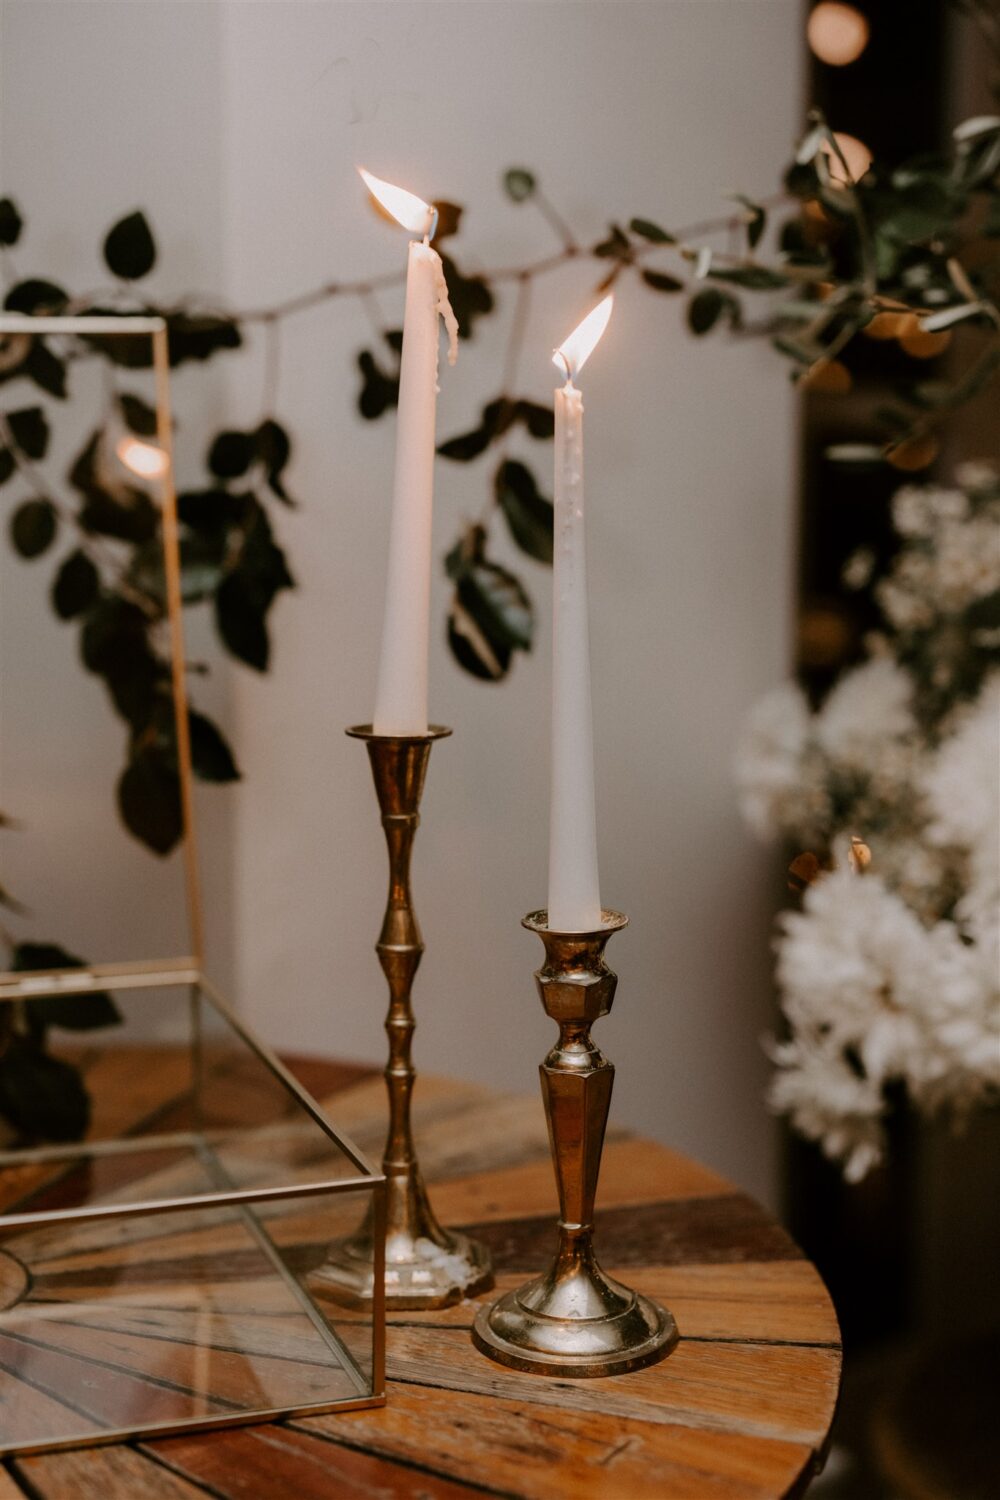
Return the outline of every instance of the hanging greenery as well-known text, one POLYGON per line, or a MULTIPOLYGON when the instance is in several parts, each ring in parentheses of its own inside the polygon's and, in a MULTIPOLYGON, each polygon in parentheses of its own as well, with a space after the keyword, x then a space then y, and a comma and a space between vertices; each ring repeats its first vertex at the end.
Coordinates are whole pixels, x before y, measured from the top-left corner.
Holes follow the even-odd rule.
MULTIPOLYGON (((893 341, 911 360, 891 375, 889 397, 874 414, 883 434, 880 446, 851 450, 850 459, 918 471, 934 461, 941 424, 994 378, 1000 363, 997 244, 1000 239, 1000 117, 969 120, 955 130, 950 152, 889 168, 876 163, 855 181, 833 132, 814 114, 777 195, 763 200, 738 195, 722 218, 682 227, 641 215, 582 241, 554 208, 531 170, 513 167, 502 178, 511 205, 536 211, 556 240, 556 248, 527 263, 469 274, 451 251, 464 219, 460 205, 439 200, 436 240, 462 339, 475 338, 511 292, 513 299, 497 394, 483 404, 477 425, 442 441, 437 452, 448 463, 486 463, 483 514, 461 530, 443 562, 454 589, 447 619, 447 640, 458 666, 483 680, 500 681, 533 640, 534 608, 524 581, 491 554, 497 527, 505 528, 518 551, 537 562, 551 563, 553 508, 533 469, 535 448, 553 437, 553 411, 519 392, 518 365, 536 282, 572 264, 593 262, 595 294, 630 283, 655 297, 683 298, 690 334, 767 338, 802 389, 844 392, 875 341, 893 341)), ((78 631, 81 663, 102 682, 126 731, 117 807, 129 831, 155 853, 168 854, 182 833, 161 556, 154 502, 115 459, 115 428, 149 439, 155 431, 155 415, 137 385, 152 356, 144 341, 112 335, 48 338, 18 334, 0 340, 0 380, 11 392, 0 414, 0 478, 10 544, 27 563, 57 557, 48 581, 53 612, 78 631), (44 469, 54 425, 80 361, 102 361, 107 373, 105 408, 58 486, 44 469)), ((295 582, 274 528, 281 509, 295 504, 284 481, 293 450, 290 435, 274 413, 282 331, 297 314, 337 297, 355 298, 370 316, 374 339, 358 355, 357 407, 364 420, 378 421, 397 404, 401 332, 382 317, 378 295, 401 284, 402 274, 327 284, 271 307, 232 312, 198 299, 164 306, 138 290, 157 262, 156 240, 144 212, 134 211, 110 228, 102 249, 113 284, 99 295, 77 296, 43 277, 14 274, 12 260, 25 226, 14 201, 0 200, 0 241, 7 310, 25 313, 159 314, 167 320, 172 367, 240 351, 252 330, 264 333, 266 417, 245 428, 220 431, 208 444, 201 481, 178 495, 184 604, 210 607, 222 649, 252 670, 268 670, 272 605, 295 582)), ((192 707, 190 721, 194 771, 203 781, 229 782, 240 772, 220 727, 192 707)), ((47 946, 11 943, 13 967, 33 967, 47 946)), ((0 1075, 0 1114, 11 1112, 0 1075)))

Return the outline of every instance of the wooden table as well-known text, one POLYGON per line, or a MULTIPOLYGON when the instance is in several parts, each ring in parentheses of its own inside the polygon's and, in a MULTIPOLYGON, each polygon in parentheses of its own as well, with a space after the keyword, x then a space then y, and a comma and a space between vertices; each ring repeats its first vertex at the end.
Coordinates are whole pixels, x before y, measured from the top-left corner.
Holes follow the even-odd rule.
MULTIPOLYGON (((599 1194, 598 1249, 605 1268, 668 1304, 677 1318, 682 1340, 666 1362, 635 1374, 573 1382, 508 1372, 476 1353, 468 1336, 476 1305, 393 1316, 388 1332, 389 1403, 385 1408, 124 1445, 13 1459, 0 1469, 0 1500, 376 1500, 455 1500, 481 1493, 535 1500, 656 1497, 660 1500, 767 1500, 804 1493, 828 1436, 840 1380, 840 1343, 834 1310, 816 1271, 771 1217, 715 1173, 663 1147, 613 1132, 606 1147, 599 1194)), ((441 1221, 467 1228, 490 1243, 502 1291, 545 1267, 553 1245, 554 1184, 541 1102, 424 1076, 415 1095, 416 1136, 441 1221)), ((384 1085, 375 1070, 314 1060, 291 1060, 302 1082, 329 1106, 332 1118, 376 1158, 380 1155, 385 1110, 384 1085)), ((118 1108, 143 1087, 141 1069, 131 1068, 106 1095, 118 1108)), ((106 1054, 99 1061, 108 1086, 106 1054)))

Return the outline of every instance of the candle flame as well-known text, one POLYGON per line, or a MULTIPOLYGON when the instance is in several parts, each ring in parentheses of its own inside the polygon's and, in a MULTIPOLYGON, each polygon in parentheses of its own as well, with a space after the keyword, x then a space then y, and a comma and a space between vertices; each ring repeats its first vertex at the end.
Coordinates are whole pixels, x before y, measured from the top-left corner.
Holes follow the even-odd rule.
POLYGON ((614 296, 610 293, 583 319, 559 348, 554 351, 553 360, 557 367, 565 369, 568 380, 572 381, 582 368, 605 331, 613 311, 614 296))
POLYGON ((373 197, 401 225, 412 233, 422 234, 428 231, 434 211, 431 205, 408 191, 376 177, 360 166, 359 173, 373 197))
POLYGON ((162 448, 127 435, 117 443, 115 451, 120 462, 136 476, 146 479, 160 479, 166 471, 168 464, 167 456, 162 448))

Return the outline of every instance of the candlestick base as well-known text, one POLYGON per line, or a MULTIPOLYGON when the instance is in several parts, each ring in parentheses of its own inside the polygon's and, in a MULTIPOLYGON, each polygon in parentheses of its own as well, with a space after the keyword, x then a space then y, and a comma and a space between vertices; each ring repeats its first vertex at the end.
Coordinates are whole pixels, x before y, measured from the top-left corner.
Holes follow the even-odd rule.
POLYGON ((574 1263, 561 1254, 548 1274, 528 1283, 479 1311, 473 1328, 473 1342, 480 1351, 501 1364, 525 1372, 572 1378, 614 1375, 643 1368, 666 1356, 677 1341, 677 1327, 671 1314, 655 1302, 605 1276, 588 1248, 574 1263))
MULTIPOLYGON (((494 1280, 489 1255, 484 1247, 461 1233, 443 1230, 432 1218, 420 1226, 422 1234, 403 1227, 387 1234, 384 1283, 387 1309, 408 1310, 442 1308, 489 1289, 494 1280)), ((309 1275, 310 1288, 318 1293, 327 1292, 342 1304, 364 1309, 372 1306, 374 1287, 374 1244, 371 1224, 367 1221, 353 1237, 331 1244, 321 1267, 309 1275)))
POLYGON ((546 911, 531 913, 522 923, 541 937, 546 951, 545 963, 535 976, 544 1009, 560 1028, 559 1040, 539 1067, 559 1194, 558 1249, 550 1271, 479 1311, 474 1324, 473 1343, 484 1355, 511 1368, 552 1376, 575 1377, 613 1375, 642 1368, 668 1355, 679 1337, 673 1317, 665 1308, 607 1276, 597 1263, 592 1247, 594 1202, 615 1070, 589 1035, 592 1024, 610 1011, 618 979, 604 961, 604 949, 611 935, 628 923, 624 915, 605 909, 600 928, 585 932, 560 932, 549 928, 546 911))
MULTIPOLYGON (((390 870, 389 897, 376 950, 389 987, 390 1003, 386 1024, 390 1054, 385 1071, 389 1106, 389 1125, 383 1161, 386 1184, 384 1281, 386 1305, 393 1309, 430 1309, 443 1307, 488 1289, 494 1283, 489 1253, 485 1246, 439 1224, 430 1205, 420 1169, 412 1132, 410 1106, 416 1075, 410 1055, 415 1022, 412 1006, 412 985, 424 948, 410 892, 410 859, 427 765, 433 741, 451 735, 450 729, 432 724, 424 735, 377 735, 370 724, 347 729, 348 735, 366 741, 389 855, 390 870)), ((371 1212, 355 1233, 330 1245, 322 1264, 309 1274, 310 1288, 348 1305, 366 1308, 374 1304, 377 1226, 371 1212)))

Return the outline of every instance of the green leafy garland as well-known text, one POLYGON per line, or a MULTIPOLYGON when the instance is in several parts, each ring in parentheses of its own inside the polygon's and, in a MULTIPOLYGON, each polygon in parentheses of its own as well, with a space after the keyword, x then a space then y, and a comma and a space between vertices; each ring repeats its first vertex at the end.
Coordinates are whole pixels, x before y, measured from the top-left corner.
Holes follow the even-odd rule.
MULTIPOLYGON (((498 517, 522 554, 551 563, 553 511, 528 462, 508 451, 513 438, 545 443, 553 435, 552 409, 517 394, 518 363, 536 281, 577 261, 593 260, 599 293, 630 278, 657 295, 686 296, 686 324, 696 337, 726 326, 736 337, 767 336, 803 389, 842 392, 870 354, 872 337, 933 354, 955 334, 960 356, 943 378, 917 357, 891 373, 892 402, 876 412, 883 444, 850 456, 910 471, 932 463, 942 422, 994 378, 1000 363, 997 244, 1000 239, 1000 117, 968 121, 955 131, 950 153, 852 177, 833 132, 814 114, 777 197, 760 202, 740 195, 726 217, 672 230, 639 215, 584 247, 525 168, 511 168, 502 181, 512 204, 532 204, 558 239, 558 249, 524 265, 467 275, 445 245, 459 233, 463 209, 440 200, 436 237, 461 338, 472 339, 508 284, 515 298, 498 395, 483 405, 477 426, 440 443, 441 458, 463 464, 490 457, 485 512, 459 534, 444 563, 454 588, 446 629, 458 665, 482 679, 500 681, 533 640, 533 604, 521 578, 489 555, 498 517), (782 209, 772 254, 761 254, 774 208, 782 209), (762 304, 756 322, 748 318, 744 295, 762 304)), ((112 335, 57 339, 16 335, 0 341, 0 384, 29 385, 48 402, 14 403, 0 415, 0 484, 17 494, 7 521, 11 545, 27 561, 45 556, 63 534, 72 540, 51 581, 52 609, 79 629, 82 664, 102 681, 128 733, 117 806, 127 829, 150 849, 165 856, 181 837, 181 815, 165 624, 166 610, 156 511, 148 495, 114 464, 113 435, 116 423, 143 439, 155 433, 154 412, 127 376, 149 368, 152 356, 142 342, 112 335), (65 398, 75 363, 101 359, 109 373, 107 407, 57 492, 42 474, 54 411, 65 398)), ((178 495, 184 603, 210 605, 223 649, 256 671, 269 667, 271 606, 295 582, 272 524, 279 508, 294 505, 283 478, 293 450, 286 427, 270 414, 250 429, 221 431, 209 443, 202 483, 178 495)), ((401 332, 383 320, 377 295, 401 282, 400 274, 326 285, 272 307, 234 312, 193 302, 165 306, 137 295, 135 287, 156 264, 156 242, 143 212, 133 212, 110 228, 102 252, 116 283, 106 294, 76 298, 48 279, 16 275, 12 257, 24 225, 15 203, 0 200, 0 237, 6 309, 26 313, 159 313, 167 324, 173 367, 238 350, 254 326, 266 334, 265 411, 275 406, 281 330, 292 316, 339 296, 355 297, 370 315, 376 342, 358 353, 358 410, 375 421, 396 406, 401 332)), ((240 773, 219 726, 192 707, 190 720, 194 773, 205 781, 228 782, 240 773)), ((13 968, 48 967, 61 949, 9 940, 13 968)), ((7 1060, 25 1043, 45 1058, 42 1034, 24 1024, 7 1030, 7 1060)), ((0 1056, 0 1113, 15 1118, 4 1067, 0 1056)), ((99 1001, 95 1025, 112 1019, 99 1001)), ((0 905, 17 906, 0 888, 0 905)))

